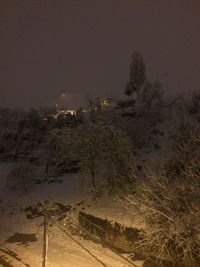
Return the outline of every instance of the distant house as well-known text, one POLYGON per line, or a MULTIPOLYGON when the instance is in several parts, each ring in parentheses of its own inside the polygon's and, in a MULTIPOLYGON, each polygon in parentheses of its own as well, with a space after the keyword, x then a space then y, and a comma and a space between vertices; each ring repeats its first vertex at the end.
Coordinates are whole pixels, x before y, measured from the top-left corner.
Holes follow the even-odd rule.
POLYGON ((115 98, 113 97, 104 97, 100 99, 100 103, 101 107, 102 110, 106 109, 110 109, 114 108, 117 104, 117 102, 115 98))
POLYGON ((64 117, 69 115, 74 116, 76 116, 76 110, 61 109, 60 109, 58 110, 57 111, 55 115, 54 113, 54 118, 57 119, 59 115, 60 116, 64 116, 64 117))
POLYGON ((70 109, 70 110, 62 108, 63 109, 58 109, 54 112, 51 114, 44 116, 42 116, 42 119, 45 120, 57 119, 58 117, 62 117, 64 118, 68 116, 75 116, 77 115, 77 111, 75 110, 70 109))
POLYGON ((66 110, 66 115, 69 115, 76 116, 77 113, 76 110, 66 110))

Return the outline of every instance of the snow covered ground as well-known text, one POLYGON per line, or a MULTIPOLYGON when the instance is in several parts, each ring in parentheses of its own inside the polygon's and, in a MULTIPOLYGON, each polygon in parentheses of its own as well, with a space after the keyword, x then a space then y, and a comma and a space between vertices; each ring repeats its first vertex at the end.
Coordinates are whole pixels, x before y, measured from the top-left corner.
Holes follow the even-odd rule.
MULTIPOLYGON (((38 267, 42 266, 43 224, 43 218, 27 219, 25 215, 24 208, 39 201, 43 201, 47 199, 55 201, 66 205, 76 203, 86 198, 88 193, 87 188, 80 184, 80 177, 77 175, 71 175, 63 177, 63 183, 56 183, 48 184, 46 183, 35 185, 32 192, 25 194, 8 189, 6 181, 7 176, 13 166, 13 163, 6 163, 0 162, 0 197, 1 201, 0 206, 0 266, 12 267, 25 266, 38 267), (16 239, 13 242, 12 238, 17 233, 27 235, 27 242, 22 242, 16 239)), ((48 252, 47 267, 97 267, 101 266, 116 267, 134 266, 122 259, 110 250, 90 241, 77 236, 72 236, 100 260, 98 261, 76 243, 68 236, 60 230, 54 223, 49 229, 48 242, 48 252)), ((106 208, 104 216, 109 213, 112 215, 111 208, 106 208)), ((142 261, 135 262, 136 266, 142 266, 142 261)), ((101 206, 101 211, 105 205, 102 201, 101 206)), ((120 217, 120 211, 118 211, 116 216, 120 217)))

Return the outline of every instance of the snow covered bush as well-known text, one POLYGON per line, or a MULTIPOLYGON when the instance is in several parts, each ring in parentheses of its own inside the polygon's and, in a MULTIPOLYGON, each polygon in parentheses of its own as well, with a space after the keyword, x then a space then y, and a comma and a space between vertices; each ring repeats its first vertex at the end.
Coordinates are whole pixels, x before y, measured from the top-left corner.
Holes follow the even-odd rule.
POLYGON ((196 164, 196 167, 200 167, 199 165, 200 151, 199 141, 200 131, 200 126, 193 116, 192 116, 183 108, 179 108, 173 116, 173 120, 171 121, 169 134, 171 151, 168 159, 165 164, 165 170, 168 176, 172 178, 177 175, 184 175, 184 172, 192 165, 196 164))
POLYGON ((11 190, 15 190, 19 192, 26 193, 28 193, 33 190, 34 184, 34 179, 36 178, 36 174, 34 169, 32 165, 30 163, 26 162, 22 162, 20 163, 16 163, 16 164, 11 170, 7 177, 7 185, 11 190))
POLYGON ((188 117, 184 117, 178 124, 173 136, 172 148, 173 152, 160 174, 151 173, 143 183, 135 195, 130 195, 125 198, 125 203, 130 211, 138 212, 137 214, 144 226, 138 246, 146 250, 151 254, 157 257, 161 260, 165 259, 173 262, 175 266, 199 266, 200 262, 200 132, 191 122, 188 117))
POLYGON ((187 178, 182 178, 176 179, 173 183, 169 181, 167 177, 163 175, 159 176, 153 175, 143 184, 141 189, 138 194, 126 197, 126 203, 129 209, 138 210, 138 217, 145 226, 142 232, 141 239, 138 243, 138 246, 141 247, 154 256, 155 256, 161 260, 170 260, 177 266, 192 266, 195 261, 200 263, 200 182, 200 173, 199 170, 191 172, 188 168, 187 178))

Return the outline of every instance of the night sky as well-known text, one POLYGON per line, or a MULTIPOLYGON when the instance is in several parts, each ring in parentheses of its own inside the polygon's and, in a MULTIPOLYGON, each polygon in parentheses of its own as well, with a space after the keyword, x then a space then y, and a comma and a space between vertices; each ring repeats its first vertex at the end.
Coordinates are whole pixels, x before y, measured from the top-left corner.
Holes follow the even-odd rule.
POLYGON ((156 78, 163 82, 168 92, 172 93, 176 92, 180 93, 200 89, 200 0, 45 0, 0 0, 0 106, 36 107, 42 104, 53 105, 60 101, 59 96, 62 90, 66 92, 65 104, 72 108, 83 103, 86 93, 93 95, 113 95, 118 96, 122 95, 128 78, 131 53, 136 50, 142 53, 147 66, 147 75, 151 78, 156 78), (168 77, 164 76, 167 71, 168 77))

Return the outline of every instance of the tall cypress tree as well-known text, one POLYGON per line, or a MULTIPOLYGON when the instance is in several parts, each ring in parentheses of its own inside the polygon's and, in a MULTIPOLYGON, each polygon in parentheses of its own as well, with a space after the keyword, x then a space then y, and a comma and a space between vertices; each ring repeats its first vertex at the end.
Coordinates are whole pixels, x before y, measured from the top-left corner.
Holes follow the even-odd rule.
POLYGON ((129 81, 125 89, 125 94, 129 96, 136 92, 138 96, 140 90, 142 86, 146 80, 146 69, 143 58, 141 54, 137 52, 133 52, 131 59, 130 70, 130 76, 129 81))

